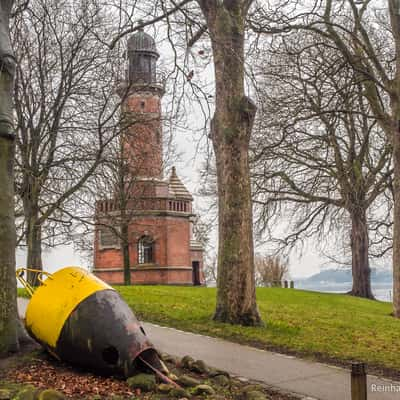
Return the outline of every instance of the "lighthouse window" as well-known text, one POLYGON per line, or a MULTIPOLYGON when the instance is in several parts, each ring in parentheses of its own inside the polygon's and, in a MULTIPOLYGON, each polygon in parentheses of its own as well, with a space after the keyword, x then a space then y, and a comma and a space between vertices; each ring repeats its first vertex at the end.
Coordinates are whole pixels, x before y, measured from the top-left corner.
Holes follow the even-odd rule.
POLYGON ((138 263, 141 264, 153 263, 154 261, 154 242, 152 238, 148 236, 144 236, 139 239, 138 244, 138 263))

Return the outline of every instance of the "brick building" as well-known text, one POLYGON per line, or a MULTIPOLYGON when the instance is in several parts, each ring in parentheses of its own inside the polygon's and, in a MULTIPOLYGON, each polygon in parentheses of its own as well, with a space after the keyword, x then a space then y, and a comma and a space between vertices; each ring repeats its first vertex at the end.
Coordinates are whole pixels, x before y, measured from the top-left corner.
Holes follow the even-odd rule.
MULTIPOLYGON (((173 168, 168 179, 163 179, 161 101, 164 85, 157 80, 156 63, 159 55, 152 37, 141 30, 128 39, 128 68, 125 81, 119 86, 118 91, 123 100, 122 110, 128 122, 121 135, 122 151, 128 161, 128 174, 131 178, 131 187, 124 184, 129 195, 123 211, 124 215, 129 212, 129 225, 128 229, 130 270, 132 284, 174 284, 199 285, 204 283, 203 270, 203 248, 193 235, 193 226, 195 218, 192 209, 193 199, 173 168)), ((111 284, 124 283, 123 256, 120 239, 107 226, 112 219, 116 221, 122 212, 115 194, 110 194, 110 198, 97 201, 95 218, 97 223, 94 246, 94 273, 100 278, 111 284)))

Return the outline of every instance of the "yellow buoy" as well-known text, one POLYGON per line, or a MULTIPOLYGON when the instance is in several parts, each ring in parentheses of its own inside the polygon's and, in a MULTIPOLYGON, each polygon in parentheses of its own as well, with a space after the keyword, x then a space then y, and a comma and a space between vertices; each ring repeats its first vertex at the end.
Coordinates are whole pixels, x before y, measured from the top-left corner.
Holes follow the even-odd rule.
POLYGON ((34 270, 17 269, 17 277, 32 296, 26 311, 25 326, 32 337, 58 358, 69 362, 103 371, 109 373, 122 373, 127 376, 131 375, 137 368, 142 368, 148 363, 156 368, 161 368, 157 353, 147 337, 142 327, 130 308, 113 288, 82 268, 76 267, 66 267, 52 274, 34 270), (37 274, 38 281, 42 284, 34 290, 24 278, 25 271, 30 271, 37 274), (145 359, 145 364, 139 361, 145 359))

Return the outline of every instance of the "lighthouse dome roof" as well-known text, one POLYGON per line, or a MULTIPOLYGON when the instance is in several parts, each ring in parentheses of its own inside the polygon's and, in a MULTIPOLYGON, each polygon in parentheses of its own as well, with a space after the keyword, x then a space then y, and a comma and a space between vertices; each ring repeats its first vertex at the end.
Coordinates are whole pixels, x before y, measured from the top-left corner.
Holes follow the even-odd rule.
POLYGON ((145 52, 154 53, 159 56, 154 38, 150 35, 144 32, 142 28, 130 37, 127 42, 128 51, 139 52, 145 52))

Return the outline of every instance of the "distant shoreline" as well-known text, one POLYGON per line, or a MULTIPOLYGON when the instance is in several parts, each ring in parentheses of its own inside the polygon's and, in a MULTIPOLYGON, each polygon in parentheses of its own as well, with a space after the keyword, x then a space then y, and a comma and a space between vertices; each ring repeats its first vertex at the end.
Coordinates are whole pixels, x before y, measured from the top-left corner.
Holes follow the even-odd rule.
MULTIPOLYGON (((317 292, 334 293, 345 293, 351 290, 352 283, 350 282, 339 283, 335 282, 309 282, 295 281, 295 288, 300 289, 313 291, 317 292)), ((392 283, 380 282, 376 283, 372 282, 372 291, 376 299, 381 301, 392 302, 392 293, 393 287, 392 283)))

